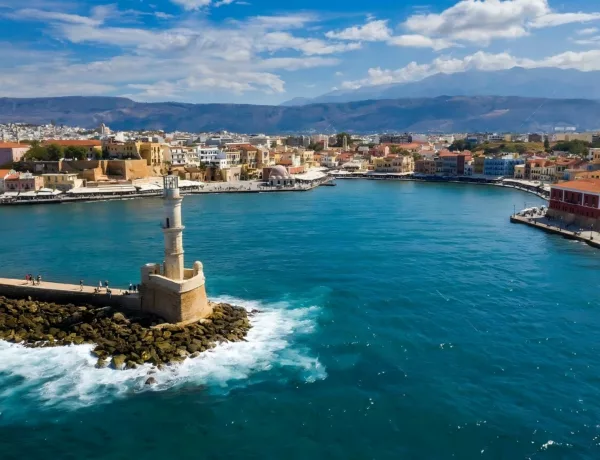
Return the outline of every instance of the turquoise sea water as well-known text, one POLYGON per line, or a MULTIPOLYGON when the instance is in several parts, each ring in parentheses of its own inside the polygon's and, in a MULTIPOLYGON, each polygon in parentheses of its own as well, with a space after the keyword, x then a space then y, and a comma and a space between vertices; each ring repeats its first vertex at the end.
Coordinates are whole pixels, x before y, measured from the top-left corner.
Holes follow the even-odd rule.
MULTIPOLYGON (((308 193, 192 196, 183 199, 186 259, 204 261, 209 296, 230 299, 249 308, 261 308, 247 343, 231 344, 158 375, 159 388, 144 388, 145 370, 125 371, 96 370, 86 347, 26 350, 0 342, 0 459, 127 459, 131 458, 260 459, 600 459, 600 252, 584 245, 508 222, 512 209, 542 203, 537 197, 516 191, 482 186, 360 181, 339 183, 335 188, 323 187, 308 193)), ((25 273, 42 274, 43 279, 94 284, 108 277, 112 285, 133 283, 143 263, 162 260, 161 200, 140 200, 0 209, 1 276, 23 277, 25 273)))

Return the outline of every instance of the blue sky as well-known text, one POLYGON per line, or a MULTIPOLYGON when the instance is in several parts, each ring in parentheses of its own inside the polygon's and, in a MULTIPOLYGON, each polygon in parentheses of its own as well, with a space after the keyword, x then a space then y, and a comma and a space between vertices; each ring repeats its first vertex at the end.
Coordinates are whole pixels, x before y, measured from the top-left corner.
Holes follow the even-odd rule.
POLYGON ((475 69, 491 72, 516 66, 572 68, 585 71, 600 70, 600 3, 596 0, 575 0, 561 3, 553 0, 425 0, 421 1, 291 0, 97 0, 78 1, 62 0, 0 0, 0 41, 3 53, 0 96, 20 97, 82 95, 126 96, 141 101, 222 102, 232 103, 277 104, 294 97, 313 97, 334 90, 350 90, 367 86, 416 81, 439 72, 452 73, 475 69))

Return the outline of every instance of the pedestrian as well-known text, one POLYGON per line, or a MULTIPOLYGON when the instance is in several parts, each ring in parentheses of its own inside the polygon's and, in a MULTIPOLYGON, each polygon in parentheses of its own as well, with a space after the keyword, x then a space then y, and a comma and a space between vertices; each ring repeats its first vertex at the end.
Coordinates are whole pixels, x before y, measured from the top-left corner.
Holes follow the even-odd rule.
POLYGON ((99 281, 98 286, 98 291, 99 291, 101 290, 103 286, 101 281, 99 281))
POLYGON ((133 287, 132 283, 129 283, 129 291, 133 291, 133 287))
POLYGON ((80 291, 83 291, 83 280, 80 280, 80 291))
POLYGON ((109 284, 107 280, 105 280, 104 285, 107 290, 108 290, 109 284))
POLYGON ((109 299, 112 298, 112 290, 107 288, 107 291, 106 291, 109 297, 109 299))
POLYGON ((138 283, 136 287, 138 292, 140 291, 140 283, 139 285, 138 283))
POLYGON ((37 277, 37 284, 40 285, 41 283, 42 278, 41 275, 38 274, 37 277))

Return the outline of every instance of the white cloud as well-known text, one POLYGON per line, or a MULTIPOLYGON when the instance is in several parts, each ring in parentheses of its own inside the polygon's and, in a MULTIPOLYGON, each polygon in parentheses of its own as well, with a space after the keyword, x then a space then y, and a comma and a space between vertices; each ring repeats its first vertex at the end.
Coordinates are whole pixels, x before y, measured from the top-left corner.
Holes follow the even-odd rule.
POLYGON ((582 29, 577 31, 576 34, 582 36, 589 35, 593 35, 600 31, 598 30, 600 29, 593 27, 595 28, 588 28, 582 29))
POLYGON ((397 46, 406 47, 426 48, 430 48, 437 51, 456 46, 453 42, 443 39, 436 39, 421 35, 414 34, 412 35, 404 35, 392 37, 387 41, 388 44, 397 46))
POLYGON ((274 51, 284 49, 295 49, 300 51, 307 56, 331 54, 359 49, 361 47, 360 43, 334 43, 328 42, 318 39, 296 37, 286 32, 271 32, 264 35, 256 42, 261 50, 274 51))
POLYGON ((529 34, 530 29, 550 27, 571 23, 581 23, 600 19, 600 13, 557 13, 551 10, 547 0, 463 0, 439 14, 419 14, 409 17, 402 25, 408 30, 417 34, 457 41, 463 41, 482 44, 486 44, 494 39, 505 38, 518 38, 529 34))
POLYGON ((98 19, 72 14, 39 10, 37 9, 27 8, 8 13, 5 15, 12 19, 22 20, 43 21, 58 21, 62 23, 87 25, 92 26, 100 25, 103 21, 98 19))
POLYGON ((392 32, 387 25, 388 20, 372 20, 361 26, 355 26, 336 32, 332 31, 325 33, 326 37, 333 39, 361 41, 385 41, 391 36, 392 32))
POLYGON ((198 10, 211 4, 211 0, 170 0, 174 3, 188 11, 198 10))
POLYGON ((553 13, 547 14, 538 18, 529 25, 533 28, 541 28, 558 26, 573 23, 584 23, 592 21, 600 20, 600 13, 583 13, 553 13))
POLYGON ((50 32, 57 40, 106 46, 113 53, 113 57, 89 62, 61 57, 41 54, 41 58, 27 61, 25 65, 12 65, 10 74, 0 76, 0 92, 4 95, 67 95, 76 92, 83 94, 127 94, 135 99, 146 100, 183 99, 197 93, 213 89, 239 94, 251 90, 275 95, 285 91, 285 82, 278 73, 340 64, 339 58, 325 56, 358 49, 361 43, 337 41, 295 35, 290 32, 314 21, 314 17, 308 14, 252 17, 243 21, 231 21, 217 25, 204 18, 190 17, 176 26, 157 29, 144 28, 141 24, 129 25, 120 20, 125 12, 109 7, 98 7, 91 10, 90 17, 35 11, 19 12, 18 19, 43 21, 50 32))
POLYGON ((360 80, 343 82, 342 87, 346 89, 355 89, 365 86, 372 86, 395 83, 406 83, 421 80, 432 75, 440 73, 451 74, 470 70, 493 71, 509 69, 517 66, 527 68, 537 68, 552 67, 564 69, 575 69, 583 71, 589 71, 600 70, 600 49, 583 52, 567 52, 537 60, 526 58, 518 58, 506 53, 491 54, 480 51, 462 58, 440 57, 429 63, 423 64, 412 62, 406 66, 395 70, 376 68, 369 69, 366 78, 360 80))
POLYGON ((573 42, 578 45, 585 46, 600 46, 600 35, 596 36, 594 36, 583 39, 574 40, 573 42))

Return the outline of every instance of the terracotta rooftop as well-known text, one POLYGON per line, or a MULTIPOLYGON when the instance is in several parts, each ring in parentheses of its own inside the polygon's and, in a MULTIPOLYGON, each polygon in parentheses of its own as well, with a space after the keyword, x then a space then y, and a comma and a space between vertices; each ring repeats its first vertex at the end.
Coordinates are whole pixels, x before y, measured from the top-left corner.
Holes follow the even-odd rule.
POLYGON ((29 145, 27 144, 23 144, 11 142, 0 142, 0 149, 7 148, 29 148, 29 145))
POLYGON ((6 176, 10 173, 11 170, 5 169, 0 169, 0 179, 4 178, 6 176))
POLYGON ((562 182, 558 184, 552 185, 552 188, 567 189, 576 190, 584 192, 600 193, 600 179, 581 179, 572 181, 562 182))

